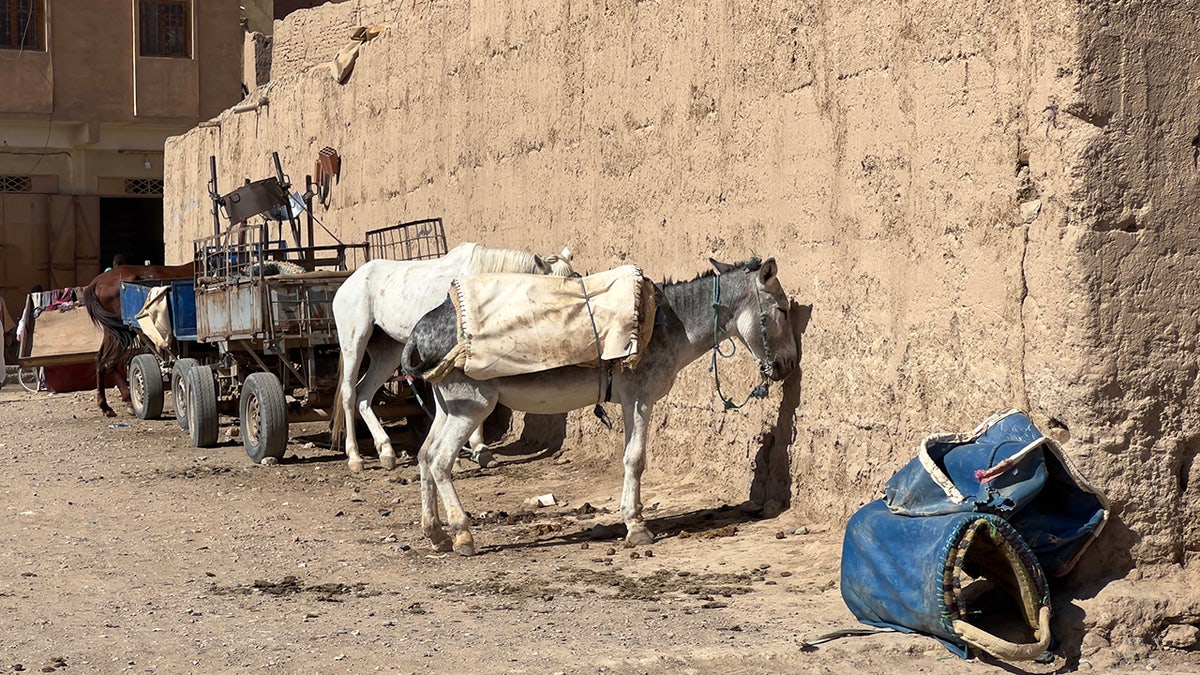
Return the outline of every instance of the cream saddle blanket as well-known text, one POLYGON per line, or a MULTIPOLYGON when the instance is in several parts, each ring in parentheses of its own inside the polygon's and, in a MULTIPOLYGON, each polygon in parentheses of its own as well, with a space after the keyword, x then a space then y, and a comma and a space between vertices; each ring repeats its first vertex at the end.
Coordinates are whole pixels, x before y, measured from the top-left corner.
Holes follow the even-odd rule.
POLYGON ((456 314, 459 343, 425 379, 437 382, 456 366, 472 379, 481 380, 531 373, 572 365, 598 367, 603 362, 621 361, 625 367, 634 368, 651 337, 655 312, 654 287, 635 264, 580 278, 516 274, 477 274, 453 280, 450 295, 456 314))
POLYGON ((135 315, 135 319, 145 335, 159 350, 166 351, 170 345, 171 328, 169 308, 168 293, 170 286, 156 286, 151 289, 141 310, 135 315))

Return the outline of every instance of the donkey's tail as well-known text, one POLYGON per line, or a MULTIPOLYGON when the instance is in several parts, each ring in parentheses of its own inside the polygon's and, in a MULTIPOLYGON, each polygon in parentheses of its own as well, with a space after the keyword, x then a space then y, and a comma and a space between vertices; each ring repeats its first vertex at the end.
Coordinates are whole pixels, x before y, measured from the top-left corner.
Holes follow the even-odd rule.
POLYGON ((400 366, 400 370, 403 375, 408 377, 419 378, 423 372, 420 367, 420 363, 413 363, 414 359, 419 360, 417 344, 417 340, 410 336, 410 339, 406 342, 402 351, 402 356, 400 366))

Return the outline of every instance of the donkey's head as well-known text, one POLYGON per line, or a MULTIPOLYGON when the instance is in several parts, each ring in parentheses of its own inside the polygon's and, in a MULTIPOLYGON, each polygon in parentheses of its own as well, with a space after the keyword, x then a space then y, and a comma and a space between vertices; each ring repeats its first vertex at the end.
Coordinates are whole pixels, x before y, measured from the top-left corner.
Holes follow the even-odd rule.
POLYGON ((710 258, 710 262, 720 276, 721 290, 721 304, 732 310, 732 319, 727 327, 755 357, 765 375, 772 380, 779 381, 789 374, 797 363, 797 345, 788 314, 791 302, 777 277, 777 265, 774 257, 762 262, 755 257, 744 263, 733 265, 719 262, 710 258))

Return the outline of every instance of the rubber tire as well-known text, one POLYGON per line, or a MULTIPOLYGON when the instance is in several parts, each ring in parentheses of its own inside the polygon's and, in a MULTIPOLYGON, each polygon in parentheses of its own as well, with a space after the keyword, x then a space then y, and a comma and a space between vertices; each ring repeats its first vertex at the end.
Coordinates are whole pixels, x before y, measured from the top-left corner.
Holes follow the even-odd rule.
POLYGON ((137 354, 132 358, 128 368, 128 380, 130 389, 131 405, 135 416, 143 420, 160 419, 163 409, 163 381, 160 367, 156 358, 150 354, 137 354))
POLYGON ((170 384, 172 393, 173 408, 178 426, 184 430, 188 430, 187 405, 187 389, 184 377, 189 370, 200 363, 194 358, 182 358, 176 360, 172 367, 170 384))
POLYGON ((188 398, 187 411, 189 436, 194 447, 207 448, 216 446, 219 428, 215 383, 212 370, 207 367, 192 367, 185 376, 185 386, 188 398))
POLYGON ((280 382, 272 373, 257 372, 248 376, 242 386, 239 409, 241 435, 247 455, 256 464, 269 457, 279 460, 285 454, 289 437, 286 399, 280 382))

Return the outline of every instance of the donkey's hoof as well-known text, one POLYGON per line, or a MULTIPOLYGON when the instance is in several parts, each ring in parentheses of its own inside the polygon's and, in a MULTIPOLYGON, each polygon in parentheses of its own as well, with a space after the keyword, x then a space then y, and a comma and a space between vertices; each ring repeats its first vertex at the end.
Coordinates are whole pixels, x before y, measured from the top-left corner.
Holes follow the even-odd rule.
POLYGON ((498 465, 491 451, 485 448, 474 455, 472 459, 482 468, 492 468, 498 465))
POLYGON ((379 460, 382 467, 386 470, 390 471, 395 469, 397 465, 397 457, 393 454, 380 454, 379 460))
POLYGON ((637 525, 630 528, 629 533, 626 538, 627 543, 637 546, 640 545, 644 546, 653 544, 654 540, 654 535, 643 525, 637 525))
POLYGON ((476 552, 475 546, 472 535, 468 532, 461 532, 455 538, 455 542, 453 548, 455 552, 462 556, 473 556, 476 552))
POLYGON ((361 458, 352 458, 347 461, 349 469, 352 473, 361 473, 363 469, 363 462, 361 458))

